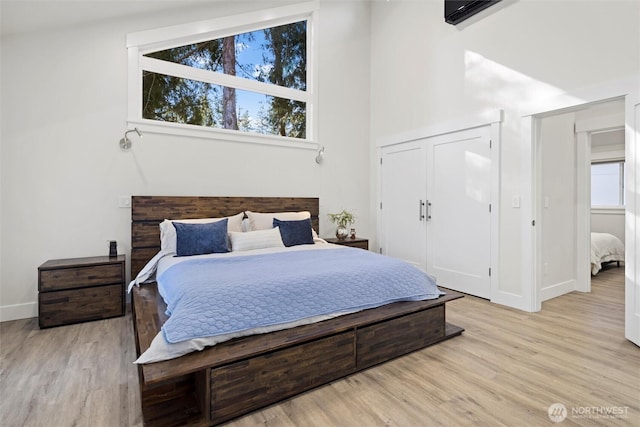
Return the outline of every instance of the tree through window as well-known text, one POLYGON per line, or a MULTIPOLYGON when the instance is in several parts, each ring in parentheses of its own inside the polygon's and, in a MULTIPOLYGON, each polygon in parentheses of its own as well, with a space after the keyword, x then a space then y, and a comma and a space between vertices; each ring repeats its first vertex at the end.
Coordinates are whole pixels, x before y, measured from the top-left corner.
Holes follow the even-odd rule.
MULTIPOLYGON (((229 85, 222 85, 143 70, 142 100, 142 118, 264 134, 285 136, 304 139, 306 135, 306 103, 299 100, 273 96, 269 94, 245 90, 229 85)), ((301 91, 306 91, 306 20, 289 24, 235 35, 146 54, 145 57, 208 71, 301 91)))
POLYGON ((186 25, 132 34, 128 38, 130 53, 130 122, 150 126, 159 131, 164 127, 174 134, 191 129, 220 129, 225 131, 226 138, 236 139, 232 135, 255 135, 243 137, 254 141, 261 135, 292 141, 313 142, 312 111, 316 111, 311 81, 310 63, 311 20, 317 4, 309 4, 270 10, 260 14, 246 15, 247 22, 238 21, 238 16, 204 21, 192 26, 186 25), (275 12, 282 12, 281 17, 274 17, 275 12), (190 28, 195 28, 194 34, 189 34, 190 28), (202 32, 202 26, 209 28, 202 32))

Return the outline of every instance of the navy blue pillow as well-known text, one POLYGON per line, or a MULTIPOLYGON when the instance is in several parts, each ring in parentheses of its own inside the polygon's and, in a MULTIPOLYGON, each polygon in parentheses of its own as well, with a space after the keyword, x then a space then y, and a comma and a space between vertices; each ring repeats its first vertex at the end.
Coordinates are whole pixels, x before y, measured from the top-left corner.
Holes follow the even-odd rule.
POLYGON ((283 243, 287 247, 306 244, 314 244, 312 232, 311 219, 288 221, 284 221, 273 218, 273 227, 279 227, 283 243))
POLYGON ((177 237, 176 244, 177 256, 186 256, 228 252, 228 239, 227 232, 228 218, 219 221, 208 223, 187 223, 173 222, 176 232, 177 237))

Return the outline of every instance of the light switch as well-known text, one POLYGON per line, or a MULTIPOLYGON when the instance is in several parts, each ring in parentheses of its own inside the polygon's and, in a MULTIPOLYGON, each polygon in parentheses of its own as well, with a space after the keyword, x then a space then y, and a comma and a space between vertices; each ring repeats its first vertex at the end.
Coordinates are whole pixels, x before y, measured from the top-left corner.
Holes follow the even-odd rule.
POLYGON ((131 208, 131 196, 125 195, 121 195, 119 196, 118 197, 118 207, 123 208, 131 208))
POLYGON ((512 205, 511 203, 512 208, 520 208, 520 197, 518 196, 513 196, 512 199, 512 205))

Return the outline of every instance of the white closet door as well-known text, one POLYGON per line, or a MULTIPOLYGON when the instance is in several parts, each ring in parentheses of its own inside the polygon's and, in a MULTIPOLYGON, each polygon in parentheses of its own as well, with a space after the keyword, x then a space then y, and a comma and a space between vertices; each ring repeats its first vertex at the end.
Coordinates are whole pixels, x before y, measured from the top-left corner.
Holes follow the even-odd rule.
POLYGON ((429 174, 427 178, 429 202, 427 265, 427 271, 436 277, 438 284, 444 287, 485 298, 490 298, 491 235, 490 205, 491 195, 491 171, 490 126, 463 131, 430 138, 427 145, 429 174))
POLYGON ((381 165, 381 203, 380 210, 381 252, 386 255, 402 259, 426 271, 426 224, 425 220, 426 180, 426 153, 424 145, 416 142, 387 147, 382 150, 381 165))

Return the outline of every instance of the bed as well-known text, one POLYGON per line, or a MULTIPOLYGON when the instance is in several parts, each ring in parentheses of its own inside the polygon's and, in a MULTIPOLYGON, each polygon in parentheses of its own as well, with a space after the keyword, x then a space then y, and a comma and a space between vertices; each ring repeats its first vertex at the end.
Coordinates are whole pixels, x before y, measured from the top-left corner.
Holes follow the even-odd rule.
POLYGON ((591 232, 591 274, 596 275, 602 269, 604 264, 612 262, 616 262, 618 267, 620 266, 620 261, 624 261, 625 255, 625 250, 624 245, 620 239, 613 235, 608 233, 591 232))
MULTIPOLYGON (((145 425, 212 425, 219 424, 311 389, 402 355, 460 335, 464 330, 445 321, 445 304, 463 296, 447 289, 446 294, 433 299, 395 302, 281 330, 235 338, 170 360, 138 365, 142 414, 145 425)), ((134 278, 160 250, 159 224, 165 219, 227 217, 246 211, 265 212, 289 212, 308 211, 316 231, 318 227, 318 198, 222 197, 189 197, 133 196, 132 200, 131 257, 131 273, 134 278)), ((166 314, 167 306, 159 292, 157 283, 148 283, 132 289, 132 314, 137 356, 143 355, 148 350, 169 318, 166 314)), ((354 248, 342 248, 348 251, 362 251, 354 248)))

